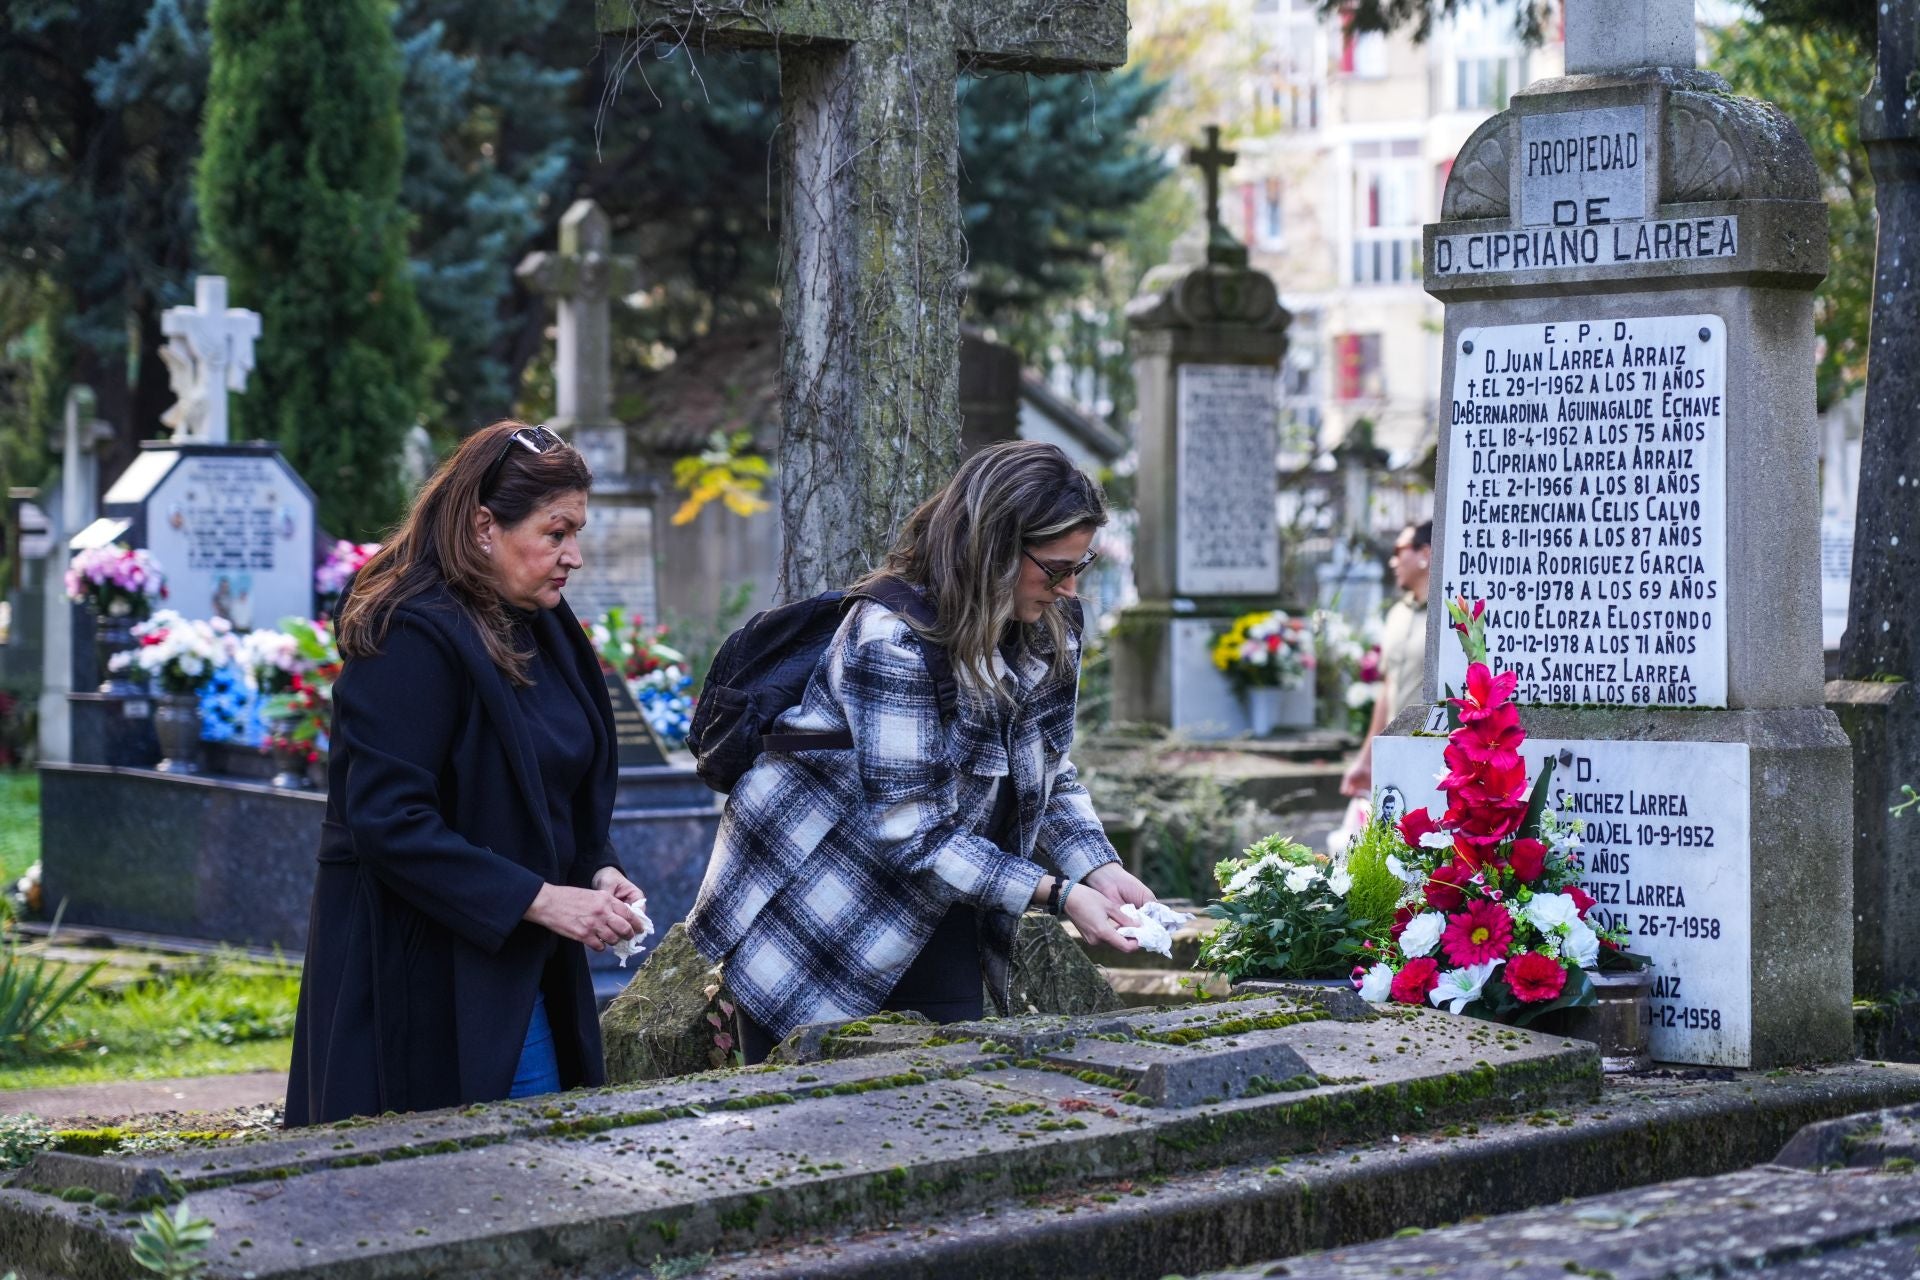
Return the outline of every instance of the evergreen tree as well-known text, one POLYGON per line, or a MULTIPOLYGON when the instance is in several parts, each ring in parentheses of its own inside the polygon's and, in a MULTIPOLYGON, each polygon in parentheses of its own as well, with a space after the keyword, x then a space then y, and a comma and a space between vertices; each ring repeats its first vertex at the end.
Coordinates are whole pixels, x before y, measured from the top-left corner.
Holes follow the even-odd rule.
POLYGON ((421 411, 429 362, 429 337, 406 265, 406 224, 398 201, 404 146, 399 100, 400 62, 386 7, 380 0, 213 0, 209 19, 214 41, 197 191, 209 261, 231 280, 232 296, 261 311, 263 329, 254 381, 235 414, 244 432, 276 439, 318 497, 320 522, 341 537, 373 537, 399 512, 402 498, 396 464, 402 437, 421 411))

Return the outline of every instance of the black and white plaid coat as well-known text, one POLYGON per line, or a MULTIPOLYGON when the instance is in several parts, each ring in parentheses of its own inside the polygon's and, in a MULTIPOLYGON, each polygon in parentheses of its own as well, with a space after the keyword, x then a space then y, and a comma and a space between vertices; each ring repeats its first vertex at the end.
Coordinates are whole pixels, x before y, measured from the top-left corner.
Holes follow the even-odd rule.
MULTIPOLYGON (((705 957, 724 962, 727 986, 747 1012, 776 1037, 806 1023, 857 1017, 877 1011, 952 903, 979 908, 984 976, 997 1004, 1006 1005, 1013 933, 1045 868, 1075 878, 1117 857, 1068 758, 1074 726, 1078 648, 1064 678, 1048 678, 1046 654, 1031 649, 1011 665, 995 655, 995 674, 1014 692, 1014 706, 983 707, 962 692, 959 709, 943 723, 914 632, 900 616, 870 601, 851 609, 820 659, 801 704, 781 717, 776 732, 851 731, 853 748, 764 754, 739 781, 726 804, 714 852, 689 922, 690 937, 705 957), (1015 789, 1018 836, 1006 851, 982 835, 999 781, 1015 789)), ((1044 645, 1044 628, 1028 629, 1044 645)))

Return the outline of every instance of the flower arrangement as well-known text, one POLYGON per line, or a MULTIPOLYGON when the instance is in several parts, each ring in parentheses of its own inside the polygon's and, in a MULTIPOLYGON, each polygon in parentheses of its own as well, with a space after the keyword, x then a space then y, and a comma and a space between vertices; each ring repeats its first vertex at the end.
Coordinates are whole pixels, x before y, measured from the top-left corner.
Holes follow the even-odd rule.
POLYGON ((288 691, 293 677, 305 668, 306 660, 302 658, 299 640, 289 632, 260 627, 239 637, 235 648, 234 662, 246 684, 260 693, 270 696, 288 691))
POLYGON ((1332 867, 1328 859, 1276 833, 1251 845, 1240 858, 1220 861, 1214 871, 1223 887, 1223 895, 1208 911, 1224 922, 1202 941, 1198 965, 1224 973, 1231 981, 1256 976, 1306 978, 1343 976, 1366 946, 1351 915, 1347 898, 1353 883, 1346 870, 1332 867))
POLYGON ((132 628, 137 647, 114 655, 108 665, 113 672, 137 670, 159 684, 164 692, 178 695, 193 694, 221 668, 231 661, 236 641, 230 624, 224 617, 207 620, 185 618, 175 610, 161 610, 132 628))
POLYGON ((117 543, 108 546, 83 549, 73 555, 65 575, 65 588, 69 600, 87 606, 100 616, 147 618, 156 602, 166 599, 165 576, 158 561, 146 551, 117 543))
POLYGON ((689 726, 692 709, 690 664, 682 651, 666 643, 667 627, 647 624, 636 614, 614 607, 596 621, 582 622, 606 671, 619 673, 655 732, 670 747, 683 746, 689 726))
POLYGON ((1276 610, 1242 615, 1216 640, 1212 655, 1215 666, 1242 688, 1292 688, 1299 684, 1316 665, 1311 630, 1307 621, 1276 610))
POLYGON ((1369 1002, 1443 1005, 1454 1013, 1525 1024, 1549 1010, 1592 1004, 1595 997, 1587 975, 1608 951, 1633 968, 1646 962, 1621 950, 1623 935, 1588 923, 1595 900, 1580 887, 1580 821, 1564 818, 1545 805, 1552 768, 1549 760, 1530 789, 1519 749, 1526 739, 1512 696, 1518 679, 1512 672, 1495 675, 1486 662, 1484 603, 1459 600, 1447 606, 1469 661, 1463 693, 1446 699, 1453 726, 1444 755, 1448 771, 1439 784, 1449 803, 1438 820, 1427 810, 1411 811, 1395 827, 1400 851, 1387 859, 1389 868, 1404 884, 1382 959, 1353 970, 1353 981, 1369 1002))
POLYGON ((1364 652, 1356 665, 1353 678, 1347 685, 1344 696, 1349 731, 1357 736, 1365 734, 1370 724, 1375 703, 1384 688, 1384 672, 1382 667, 1380 646, 1375 644, 1364 652))
POLYGON ((338 539, 315 570, 314 588, 320 603, 320 613, 324 616, 332 614, 350 579, 382 548, 380 543, 356 543, 338 539))
POLYGON ((331 626, 326 620, 286 618, 281 620, 281 630, 294 641, 294 667, 287 674, 286 691, 265 700, 261 715, 273 723, 268 748, 298 755, 313 764, 328 755, 332 689, 343 665, 331 626))

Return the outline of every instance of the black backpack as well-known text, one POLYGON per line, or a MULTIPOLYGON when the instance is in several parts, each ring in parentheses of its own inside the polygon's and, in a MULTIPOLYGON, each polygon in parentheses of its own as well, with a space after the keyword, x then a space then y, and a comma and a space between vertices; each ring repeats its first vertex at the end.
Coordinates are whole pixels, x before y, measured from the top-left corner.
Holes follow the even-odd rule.
MULTIPOLYGON (((862 600, 871 600, 925 627, 934 624, 934 611, 915 589, 896 579, 884 578, 857 592, 831 591, 758 613, 727 638, 714 658, 692 716, 687 741, 701 779, 714 791, 728 793, 763 752, 852 748, 853 740, 849 731, 814 733, 769 733, 780 715, 800 703, 813 672, 846 611, 862 600)), ((953 715, 958 703, 958 690, 945 649, 922 638, 919 647, 929 676, 933 680, 942 718, 953 715)))

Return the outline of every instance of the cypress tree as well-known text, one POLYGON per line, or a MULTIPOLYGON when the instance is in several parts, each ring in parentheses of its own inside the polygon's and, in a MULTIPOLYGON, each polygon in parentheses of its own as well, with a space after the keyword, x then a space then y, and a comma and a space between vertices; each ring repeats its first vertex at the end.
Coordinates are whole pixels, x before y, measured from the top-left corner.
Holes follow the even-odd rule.
POLYGON ((254 380, 234 408, 242 432, 276 439, 319 498, 319 521, 337 536, 374 537, 398 514, 403 499, 397 465, 403 436, 420 411, 430 363, 430 340, 406 266, 406 219, 398 203, 404 148, 400 101, 400 61, 384 0, 215 0, 211 6, 212 56, 197 187, 203 236, 213 269, 228 275, 235 304, 257 308, 264 318, 254 380))

